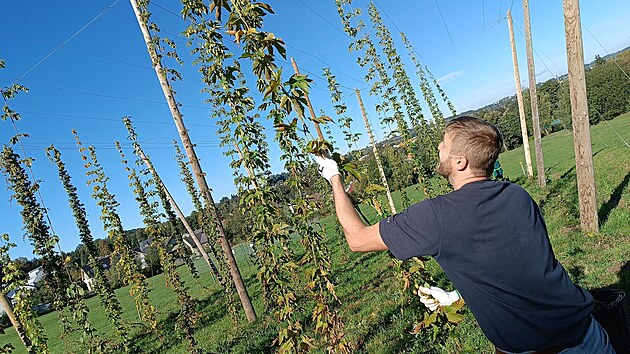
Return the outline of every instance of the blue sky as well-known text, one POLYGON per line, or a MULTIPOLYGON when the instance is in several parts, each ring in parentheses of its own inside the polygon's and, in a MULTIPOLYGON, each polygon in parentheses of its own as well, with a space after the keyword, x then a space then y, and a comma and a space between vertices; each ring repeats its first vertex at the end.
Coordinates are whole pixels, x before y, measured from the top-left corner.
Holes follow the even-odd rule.
MULTIPOLYGON (((125 229, 142 227, 141 217, 114 145, 114 140, 125 141, 126 132, 120 120, 125 114, 133 117, 141 143, 154 161, 158 171, 186 214, 193 209, 184 186, 180 183, 171 140, 179 139, 155 75, 129 2, 122 0, 60 0, 52 2, 14 1, 3 4, 0 14, 0 57, 6 61, 7 69, 0 70, 0 86, 7 86, 16 81, 30 88, 29 94, 21 94, 9 104, 24 116, 17 129, 31 136, 23 142, 26 153, 35 159, 33 171, 37 179, 42 180, 41 191, 55 231, 60 237, 60 246, 65 252, 74 249, 80 240, 55 168, 44 155, 44 148, 53 142, 59 148, 86 207, 94 237, 104 237, 99 211, 90 195, 79 154, 70 131, 76 128, 84 143, 94 145, 110 181, 110 187, 121 205, 119 210, 125 229)), ((459 112, 480 107, 515 93, 506 11, 512 9, 523 86, 527 86, 526 63, 521 2, 508 0, 448 1, 441 0, 391 1, 378 0, 385 23, 392 33, 414 83, 417 79, 396 30, 404 31, 426 65, 440 81, 459 112)), ((355 63, 356 55, 346 49, 351 40, 343 33, 333 0, 268 1, 277 13, 266 18, 265 27, 286 41, 288 56, 295 58, 303 72, 315 80, 311 98, 317 112, 322 109, 334 117, 329 95, 322 77, 322 67, 331 66, 343 88, 349 113, 355 120, 354 131, 363 132, 355 96, 349 88, 360 87, 373 124, 379 124, 373 108, 378 99, 369 97, 363 80, 364 70, 355 63)), ((175 84, 192 140, 198 144, 198 153, 216 200, 235 192, 231 172, 216 134, 197 69, 193 67, 183 38, 177 36, 187 25, 175 15, 180 11, 178 1, 155 0, 151 9, 162 30, 179 43, 178 51, 186 65, 180 69, 185 79, 175 84)), ((627 0, 595 1, 582 0, 581 4, 585 58, 589 63, 597 53, 602 56, 630 45, 630 4, 627 0)), ((537 78, 540 82, 567 72, 562 1, 530 1, 537 78)), ((3 178, 0 182, 0 233, 9 233, 18 247, 11 252, 15 256, 32 256, 32 247, 22 237, 20 207, 14 202, 3 178)), ((273 138, 273 129, 268 129, 274 173, 282 170, 273 138)), ((5 143, 14 132, 10 122, 0 122, 0 142, 5 143)), ((368 1, 355 0, 353 6, 365 9, 368 1)), ((360 145, 368 144, 364 133, 360 145)), ((377 128, 379 138, 383 137, 382 129, 377 128)), ((285 72, 293 72, 288 64, 285 72)))

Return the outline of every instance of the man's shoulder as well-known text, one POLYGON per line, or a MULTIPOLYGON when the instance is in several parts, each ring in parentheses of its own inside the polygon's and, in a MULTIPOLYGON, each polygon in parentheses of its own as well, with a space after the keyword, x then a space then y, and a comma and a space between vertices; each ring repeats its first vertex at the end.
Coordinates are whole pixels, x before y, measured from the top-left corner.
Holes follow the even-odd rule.
POLYGON ((459 189, 443 195, 438 196, 429 200, 434 206, 438 206, 446 204, 465 204, 479 199, 486 200, 489 198, 492 200, 513 199, 532 200, 531 196, 524 188, 517 184, 505 181, 486 180, 471 183, 466 185, 459 189))

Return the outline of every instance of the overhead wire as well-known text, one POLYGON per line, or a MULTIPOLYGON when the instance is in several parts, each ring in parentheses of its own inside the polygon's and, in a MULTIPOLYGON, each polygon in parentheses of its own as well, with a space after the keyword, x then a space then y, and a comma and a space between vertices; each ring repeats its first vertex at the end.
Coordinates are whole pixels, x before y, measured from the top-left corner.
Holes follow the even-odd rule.
MULTIPOLYGON (((112 61, 127 65, 145 69, 149 70, 153 70, 151 67, 143 65, 133 63, 126 61, 97 54, 81 50, 70 48, 64 46, 64 47, 59 48, 65 51, 69 51, 79 53, 112 61)), ((0 31, 0 35, 10 36, 17 39, 29 41, 43 45, 55 47, 56 45, 23 36, 13 34, 8 32, 0 31)))
POLYGON ((327 23, 332 27, 344 35, 347 36, 347 35, 344 31, 337 27, 328 20, 325 18, 318 12, 314 10, 302 0, 298 0, 299 2, 316 15, 320 18, 325 22, 327 23))
MULTIPOLYGON (((43 112, 25 111, 21 110, 20 112, 25 114, 64 117, 84 120, 107 121, 112 121, 121 122, 121 119, 111 118, 95 117, 91 116, 77 115, 54 113, 43 112)), ((133 123, 142 124, 165 125, 171 126, 173 122, 164 122, 141 120, 135 120, 134 118, 133 123)), ((196 124, 186 123, 187 126, 214 128, 217 124, 212 125, 196 124)))
MULTIPOLYGON (((342 71, 335 68, 334 67, 315 55, 310 53, 291 45, 285 43, 286 46, 304 54, 308 55, 316 59, 326 65, 348 77, 358 82, 366 83, 350 76, 342 71)), ((170 10, 153 2, 152 4, 160 8, 170 14, 179 18, 183 20, 182 16, 170 10)), ((311 75, 324 81, 326 81, 326 79, 304 68, 300 67, 300 70, 308 73, 311 75)), ((316 13, 320 18, 324 19, 321 15, 315 12, 311 7, 300 1, 303 4, 311 11, 316 13)), ((345 34, 344 32, 326 20, 327 23, 331 26, 345 34)), ((319 88, 316 84, 312 87, 324 91, 328 90, 320 87, 319 88)), ((280 61, 290 65, 291 63, 284 59, 277 59, 280 61)), ((352 88, 346 86, 342 86, 351 90, 352 88)))
MULTIPOLYGON (((532 43, 532 51, 536 54, 539 59, 543 64, 549 73, 555 77, 557 81, 560 78, 547 66, 546 62, 542 59, 538 53, 538 51, 534 47, 532 43)), ((518 25, 513 26, 516 27, 520 34, 525 38, 525 36, 523 32, 518 25)))
POLYGON ((502 6, 502 0, 500 0, 499 3, 498 18, 499 19, 501 19, 501 15, 502 11, 501 12, 502 6))
MULTIPOLYGON (((15 82, 20 81, 36 68, 57 52, 60 49, 68 43, 96 21, 115 5, 120 1, 116 0, 110 5, 104 9, 95 17, 74 33, 49 53, 33 65, 21 75, 12 81, 15 82)), ((43 197, 40 190, 37 188, 37 193, 42 206, 43 212, 53 235, 56 235, 52 221, 50 217, 43 197)), ((34 182, 37 180, 30 164, 26 164, 26 165, 34 182)), ((19 136, 19 132, 15 123, 15 120, 11 116, 11 122, 17 137, 19 136)), ((18 142, 24 155, 27 155, 21 140, 23 139, 18 138, 18 142)), ((58 249, 61 254, 64 254, 62 249, 57 239, 56 244, 58 249)), ((68 269, 64 262, 65 271, 71 276, 68 269)), ((3 96, 5 105, 8 105, 7 99, 3 96)), ((61 222, 65 224, 63 218, 61 222)))
MULTIPOLYGON (((608 120, 604 119, 602 113, 598 109, 591 105, 588 110, 593 110, 596 115, 600 117, 601 120, 605 122, 608 126, 622 141, 628 148, 630 145, 610 124, 608 120)), ((547 65, 544 59, 540 57, 537 53, 535 46, 532 43, 532 48, 533 52, 537 55, 539 59, 550 73, 550 74, 554 76, 559 83, 561 79, 553 72, 550 69, 547 65)), ((523 37, 525 37, 519 26, 515 26, 519 32, 523 37)), ((597 135, 607 148, 608 146, 599 135, 597 135)), ((615 61, 618 67, 625 73, 621 67, 619 67, 618 63, 615 61)), ((602 49, 609 55, 606 50, 602 45, 602 49)), ((585 27, 587 31, 589 30, 585 27)))
MULTIPOLYGON (((124 99, 124 100, 140 102, 155 104, 166 105, 166 102, 150 100, 138 98, 133 98, 102 94, 98 93, 84 91, 80 90, 65 88, 60 87, 42 83, 39 82, 22 80, 21 81, 30 85, 34 85, 46 87, 64 91, 87 95, 116 99, 124 99)), ((212 108, 200 106, 194 105, 182 104, 183 107, 195 108, 199 109, 210 110, 212 108)), ((6 79, 8 78, 0 77, 0 79, 6 79)))
POLYGON ((69 37, 63 42, 59 45, 51 52, 31 67, 14 81, 15 82, 19 81, 27 75, 38 66, 45 61, 62 47, 74 38, 98 19, 108 11, 112 7, 117 4, 121 0, 115 0, 110 6, 106 8, 100 13, 90 21, 69 37))
POLYGON ((481 0, 482 8, 482 29, 485 28, 485 7, 484 0, 481 0))
POLYGON ((437 0, 434 0, 435 4, 437 8, 441 18, 451 42, 451 44, 453 43, 453 39, 451 35, 450 31, 442 13, 442 12, 438 3, 437 0))
MULTIPOLYGON (((286 44, 286 46, 304 54, 308 55, 319 61, 323 64, 329 67, 337 72, 342 75, 350 79, 362 84, 366 84, 365 82, 347 74, 345 72, 338 69, 328 63, 315 55, 302 50, 298 48, 288 44, 286 44)), ((355 89, 347 86, 344 86, 340 84, 340 86, 351 90, 355 89)))
MULTIPOLYGON (((376 0, 372 0, 372 1, 385 16, 385 17, 389 19, 390 23, 394 24, 393 25, 399 33, 404 33, 397 25, 396 23, 388 14, 378 3, 376 0)), ((420 58, 424 57, 416 50, 414 46, 410 43, 410 45, 415 54, 419 56, 420 58)), ((424 5, 423 3, 421 6, 424 5)))
MULTIPOLYGON (((595 36, 588 28, 583 22, 582 25, 593 38, 599 45, 606 54, 606 55, 610 55, 610 54, 604 47, 601 43, 595 36)), ((611 58, 616 65, 628 79, 630 82, 630 76, 626 72, 619 64, 614 56, 611 56, 611 58)))
MULTIPOLYGON (((42 211, 45 216, 52 234, 56 235, 53 224, 48 212, 43 196, 42 196, 40 188, 36 188, 36 192, 38 196, 41 203, 41 207, 42 211)), ((17 142, 21 148, 24 159, 28 156, 24 147, 22 143, 22 139, 15 123, 15 118, 10 114, 9 117, 17 138, 17 142)), ((30 163, 25 163, 34 184, 37 184, 38 178, 37 180, 34 173, 30 163)), ((59 237, 55 241, 60 254, 64 254, 59 243, 59 237)), ((8 106, 7 98, 2 94, 3 99, 6 107, 8 106)), ((64 267, 69 276, 70 275, 69 270, 64 262, 64 267)), ((65 226, 65 223, 62 218, 62 222, 65 226)))

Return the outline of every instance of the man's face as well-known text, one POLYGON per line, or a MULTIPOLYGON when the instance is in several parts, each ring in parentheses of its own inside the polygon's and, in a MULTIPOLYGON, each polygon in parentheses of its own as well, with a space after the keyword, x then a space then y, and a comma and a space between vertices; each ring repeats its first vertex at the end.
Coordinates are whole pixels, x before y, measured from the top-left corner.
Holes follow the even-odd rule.
POLYGON ((440 162, 436 169, 436 172, 447 179, 449 179, 453 168, 451 163, 450 152, 452 141, 450 134, 445 134, 442 141, 438 146, 440 162))

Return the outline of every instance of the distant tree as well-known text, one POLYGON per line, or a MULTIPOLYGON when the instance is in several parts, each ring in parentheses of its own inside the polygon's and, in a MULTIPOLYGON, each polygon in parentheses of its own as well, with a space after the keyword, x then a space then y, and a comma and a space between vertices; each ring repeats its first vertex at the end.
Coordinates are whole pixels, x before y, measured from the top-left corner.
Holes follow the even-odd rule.
POLYGON ((629 54, 618 56, 616 64, 612 59, 605 62, 602 58, 596 57, 595 63, 586 74, 586 80, 590 123, 595 124, 603 120, 608 120, 628 111, 630 99, 630 87, 626 74, 619 69, 618 65, 625 69, 626 73, 630 71, 630 60, 625 61, 626 57, 630 58, 629 54))
POLYGON ((144 269, 148 276, 153 276, 162 273, 162 268, 159 257, 157 249, 153 246, 149 246, 145 254, 145 260, 147 267, 144 269))
POLYGON ((112 251, 112 249, 110 241, 105 239, 98 239, 94 242, 96 242, 98 249, 99 257, 104 257, 110 255, 112 251))

